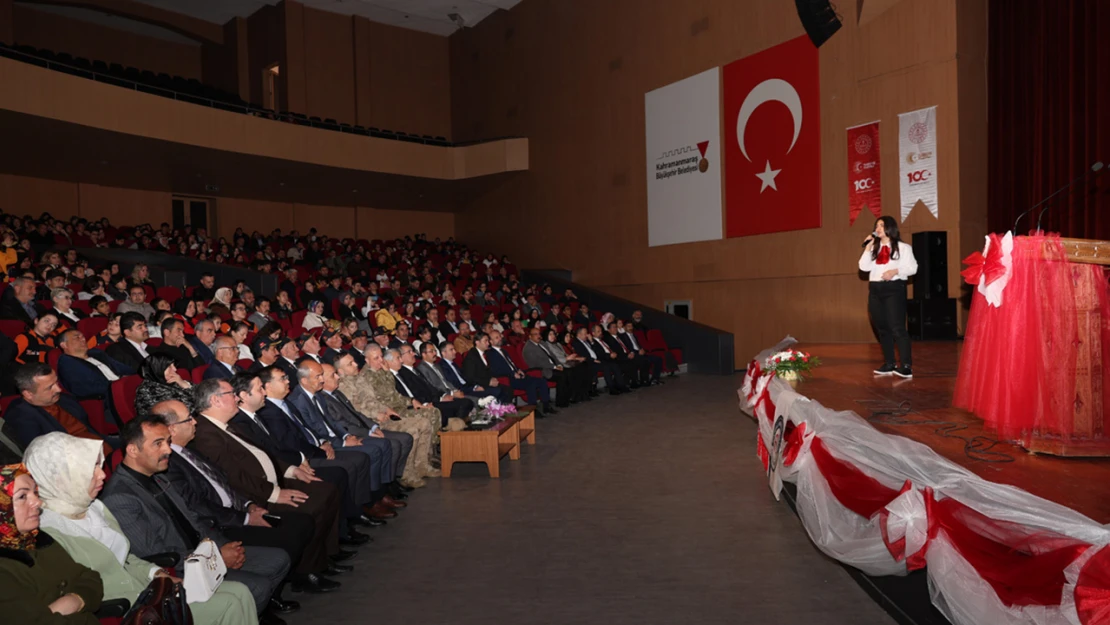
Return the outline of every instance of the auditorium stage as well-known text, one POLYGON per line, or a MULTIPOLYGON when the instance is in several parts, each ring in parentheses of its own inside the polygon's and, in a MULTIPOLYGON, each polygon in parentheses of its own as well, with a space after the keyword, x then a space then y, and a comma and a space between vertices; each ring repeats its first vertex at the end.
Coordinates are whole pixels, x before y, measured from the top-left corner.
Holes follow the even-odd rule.
POLYGON ((913 380, 872 376, 872 369, 883 360, 878 344, 801 344, 797 347, 821 359, 823 364, 813 371, 812 377, 798 384, 797 391, 834 410, 851 410, 868 419, 882 432, 907 437, 927 445, 948 459, 991 481, 1017 486, 1033 494, 1071 508, 1102 524, 1110 523, 1110 501, 1104 495, 1100 485, 1110 482, 1110 459, 1071 459, 1029 453, 1017 446, 1001 442, 974 458, 965 453, 965 441, 960 438, 992 437, 975 414, 951 407, 962 342, 918 342, 913 345, 914 375, 913 380), (909 413, 901 416, 874 413, 896 412, 902 402, 908 402, 909 413), (947 437, 937 431, 943 428, 951 431, 947 437))

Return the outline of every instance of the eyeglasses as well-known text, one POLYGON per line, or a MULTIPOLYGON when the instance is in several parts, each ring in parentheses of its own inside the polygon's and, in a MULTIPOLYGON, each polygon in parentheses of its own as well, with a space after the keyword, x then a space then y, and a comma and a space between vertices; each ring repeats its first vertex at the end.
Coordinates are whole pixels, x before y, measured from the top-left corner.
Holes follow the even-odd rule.
POLYGON ((221 346, 217 348, 217 350, 228 349, 233 349, 237 350, 239 348, 236 346, 228 346, 224 345, 226 346, 221 346))
POLYGON ((185 424, 191 422, 195 422, 195 418, 191 416, 187 418, 179 421, 177 421, 169 425, 178 425, 185 424))

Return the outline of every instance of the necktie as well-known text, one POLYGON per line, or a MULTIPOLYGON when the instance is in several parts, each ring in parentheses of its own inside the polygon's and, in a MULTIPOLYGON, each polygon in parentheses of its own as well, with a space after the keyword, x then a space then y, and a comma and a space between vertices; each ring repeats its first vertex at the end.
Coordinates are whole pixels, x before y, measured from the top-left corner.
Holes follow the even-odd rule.
POLYGON ((304 425, 302 417, 297 410, 292 404, 286 403, 285 406, 287 415, 291 418, 311 445, 315 447, 319 447, 319 441, 315 435, 304 425))
POLYGON ((615 341, 618 345, 623 353, 627 353, 627 349, 622 341, 620 341, 619 337, 614 336, 615 341))
POLYGON ((401 385, 405 392, 409 398, 413 398, 414 396, 412 392, 400 377, 399 372, 393 372, 394 376, 401 385))
POLYGON ((537 344, 541 349, 549 361, 553 366, 557 366, 557 362, 553 358, 546 348, 541 344, 537 344))
POLYGON ((244 510, 246 506, 246 502, 242 500, 232 488, 224 475, 206 460, 187 448, 182 448, 178 453, 201 472, 203 476, 207 479, 231 501, 232 507, 238 510, 244 510))
POLYGON ((321 417, 328 432, 330 438, 337 436, 337 428, 333 427, 330 421, 327 409, 319 394, 316 394, 313 399, 316 406, 321 413, 321 417))
POLYGON ((270 432, 263 422, 255 415, 248 415, 248 418, 258 426, 267 436, 271 436, 270 432))
POLYGON ((507 363, 511 371, 515 372, 517 368, 510 358, 505 354, 502 350, 498 349, 498 352, 507 363))

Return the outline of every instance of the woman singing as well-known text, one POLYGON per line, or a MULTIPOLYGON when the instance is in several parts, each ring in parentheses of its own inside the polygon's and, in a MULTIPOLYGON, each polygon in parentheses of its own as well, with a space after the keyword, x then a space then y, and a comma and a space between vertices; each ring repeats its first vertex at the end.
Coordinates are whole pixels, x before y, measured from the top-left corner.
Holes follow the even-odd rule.
POLYGON ((894 374, 904 378, 912 378, 911 345, 907 330, 907 278, 916 274, 918 267, 911 246, 901 241, 896 221, 891 216, 883 216, 876 221, 873 233, 864 241, 864 250, 859 261, 859 270, 869 273, 869 313, 881 346, 885 363, 873 373, 882 376, 894 374), (901 359, 901 366, 895 366, 895 342, 901 359))

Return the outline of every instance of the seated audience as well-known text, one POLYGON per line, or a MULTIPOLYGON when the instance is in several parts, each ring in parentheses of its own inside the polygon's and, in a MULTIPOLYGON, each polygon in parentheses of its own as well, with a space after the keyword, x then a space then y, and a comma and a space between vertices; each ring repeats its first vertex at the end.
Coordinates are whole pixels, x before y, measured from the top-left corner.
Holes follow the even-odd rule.
POLYGON ((205 363, 197 351, 186 338, 184 322, 174 316, 163 318, 161 325, 161 332, 162 344, 147 351, 151 354, 165 354, 172 357, 177 368, 190 370, 205 363))
POLYGON ((205 319, 197 322, 194 327, 194 335, 186 335, 186 340, 192 345, 198 356, 205 364, 211 364, 214 360, 214 356, 211 347, 217 336, 217 330, 213 321, 205 319))
POLYGON ((95 571, 74 561, 62 546, 56 543, 51 534, 40 530, 40 511, 42 507, 35 482, 22 464, 0 466, 0 490, 6 495, 0 498, 0 526, 7 530, 0 537, 0 612, 6 621, 15 624, 60 623, 80 625, 100 625, 94 613, 100 606, 104 593, 101 576, 95 571))
POLYGON ((146 318, 137 312, 128 312, 121 315, 119 321, 120 334, 123 336, 103 349, 111 357, 136 371, 140 368, 142 363, 149 355, 148 348, 146 342, 149 337, 146 318))
POLYGON ((308 303, 306 314, 302 322, 302 328, 307 332, 319 327, 324 327, 327 323, 327 319, 325 316, 325 305, 323 301, 319 300, 313 300, 308 303))
POLYGON ((120 304, 116 311, 123 313, 134 312, 140 314, 144 319, 148 319, 154 314, 155 310, 153 306, 146 302, 146 291, 142 286, 134 285, 128 289, 128 299, 120 304))
POLYGON ((58 324, 58 316, 52 311, 47 311, 38 317, 29 328, 14 339, 17 348, 16 357, 17 362, 23 364, 34 362, 46 363, 48 351, 56 348, 53 334, 58 324))
POLYGON ((203 375, 203 379, 228 379, 241 371, 237 364, 239 353, 239 347, 234 338, 221 335, 214 340, 210 346, 214 359, 203 375))
POLYGON ((93 428, 86 412, 74 396, 63 392, 58 383, 58 377, 48 365, 41 363, 33 363, 17 367, 12 378, 21 396, 11 403, 4 415, 6 433, 10 431, 15 443, 25 448, 34 438, 50 432, 65 432, 77 437, 95 440, 104 444, 105 453, 109 454, 118 444, 116 437, 105 437, 93 428))
POLYGON ((537 416, 541 417, 558 413, 551 403, 549 387, 544 379, 528 376, 513 362, 511 358, 504 350, 502 344, 502 336, 500 332, 492 331, 488 337, 490 348, 483 354, 486 358, 492 375, 496 377, 508 377, 511 388, 526 391, 525 402, 537 406, 537 416))
POLYGON ((263 613, 269 606, 270 600, 290 569, 290 559, 284 550, 268 547, 245 547, 238 541, 230 541, 217 530, 200 520, 195 513, 173 489, 165 475, 171 454, 169 427, 162 416, 141 415, 124 425, 121 431, 124 448, 123 461, 105 485, 101 499, 120 524, 134 554, 139 557, 168 552, 175 553, 183 560, 194 551, 202 539, 213 540, 228 568, 224 581, 240 582, 249 589, 258 613, 263 613))
POLYGON ((172 356, 164 353, 154 353, 142 363, 139 374, 143 380, 137 389, 134 402, 136 414, 147 414, 155 404, 169 400, 179 400, 191 409, 193 398, 193 384, 180 376, 172 356))
POLYGON ((79 399, 107 399, 111 396, 110 389, 111 383, 123 376, 137 373, 98 349, 88 347, 88 342, 80 330, 70 329, 62 332, 57 339, 58 346, 63 352, 58 361, 57 374, 62 386, 79 399))
POLYGON ((34 321, 44 311, 35 301, 36 287, 33 278, 21 277, 15 278, 0 296, 0 319, 23 321, 27 326, 31 326, 34 321))
MULTIPOLYGON (((103 582, 103 600, 123 599, 134 602, 153 578, 174 576, 171 572, 134 555, 120 524, 103 502, 96 499, 105 482, 105 473, 101 466, 104 459, 101 447, 93 441, 73 437, 63 433, 51 433, 34 440, 25 452, 25 464, 37 483, 43 506, 40 523, 77 563, 95 570, 103 582)), ((249 590, 238 582, 224 581, 208 601, 189 603, 195 624, 250 625, 257 622, 256 609, 249 590)))
POLYGON ((72 308, 73 294, 69 289, 61 288, 59 289, 53 289, 51 293, 51 298, 53 305, 53 310, 58 316, 60 322, 70 327, 75 328, 78 322, 87 316, 79 310, 72 308))

